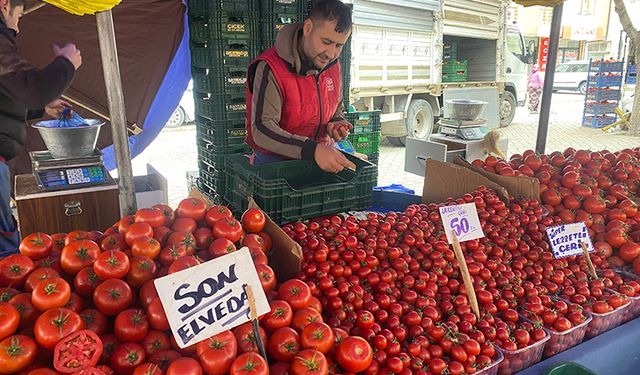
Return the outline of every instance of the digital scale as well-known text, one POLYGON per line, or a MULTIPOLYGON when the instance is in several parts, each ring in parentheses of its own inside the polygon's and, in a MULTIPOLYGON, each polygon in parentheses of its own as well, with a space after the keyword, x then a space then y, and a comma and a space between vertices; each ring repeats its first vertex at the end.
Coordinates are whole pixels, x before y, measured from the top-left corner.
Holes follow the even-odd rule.
POLYGON ((92 155, 85 157, 58 159, 52 157, 49 151, 36 151, 30 152, 33 173, 40 189, 47 191, 61 190, 100 185, 110 182, 111 178, 103 163, 103 156, 100 150, 96 149, 92 155))
POLYGON ((488 130, 486 126, 487 121, 483 119, 469 121, 465 120, 447 119, 443 118, 438 122, 439 128, 439 133, 442 134, 456 137, 465 140, 478 140, 483 139, 488 130))

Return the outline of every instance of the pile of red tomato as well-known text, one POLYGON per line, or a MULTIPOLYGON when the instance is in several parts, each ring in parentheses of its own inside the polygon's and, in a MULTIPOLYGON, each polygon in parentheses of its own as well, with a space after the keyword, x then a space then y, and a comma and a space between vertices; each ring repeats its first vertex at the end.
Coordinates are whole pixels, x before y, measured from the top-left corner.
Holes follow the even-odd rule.
POLYGON ((483 161, 475 160, 473 165, 504 176, 524 176, 535 177, 540 181, 542 202, 549 212, 562 218, 564 223, 584 222, 589 229, 596 249, 615 267, 633 263, 636 273, 640 274, 640 216, 637 205, 633 200, 640 189, 640 149, 627 149, 614 153, 606 150, 594 152, 569 148, 563 152, 554 152, 548 155, 537 155, 531 149, 521 154, 512 155, 509 161, 498 159, 492 156, 483 161))
MULTIPOLYGON (((330 325, 366 339, 374 349, 374 360, 364 374, 480 374, 495 365, 499 367, 499 373, 513 373, 540 360, 544 352, 557 353, 580 343, 585 335, 585 328, 580 331, 582 335, 571 342, 566 339, 573 328, 591 322, 588 310, 597 309, 601 301, 613 302, 611 308, 622 308, 603 286, 623 288, 626 295, 614 294, 619 302, 639 292, 638 284, 629 280, 601 280, 602 286, 589 279, 586 261, 580 256, 555 260, 544 229, 564 222, 559 215, 547 215, 538 200, 511 200, 506 204, 491 190, 480 187, 475 191, 440 204, 411 205, 403 212, 320 218, 309 222, 286 225, 282 228, 302 246, 304 255, 300 279, 306 281, 320 302, 330 325), (443 205, 475 202, 485 238, 461 243, 481 310, 480 318, 472 313, 454 253, 448 244, 440 218, 439 209, 443 205), (552 296, 585 292, 583 286, 593 285, 589 298, 572 300, 578 303, 556 301, 552 296), (522 322, 525 314, 532 322, 506 329, 495 317, 510 322, 522 322), (550 340, 539 345, 541 329, 551 336, 550 340)), ((611 265, 602 253, 590 256, 597 268, 606 269, 611 265)), ((605 330, 617 325, 609 323, 605 330)))
POLYGON ((249 322, 184 349, 179 348, 172 334, 162 305, 152 280, 227 254, 242 246, 248 246, 261 282, 273 310, 260 320, 260 336, 271 360, 271 373, 307 374, 326 373, 337 366, 356 372, 368 366, 372 356, 372 349, 366 341, 324 324, 318 300, 313 299, 309 287, 300 280, 289 280, 276 288, 277 280, 267 260, 272 238, 264 231, 266 216, 258 209, 248 209, 238 221, 227 207, 219 206, 207 208, 201 199, 189 198, 182 201, 175 212, 165 204, 139 210, 135 215, 125 217, 103 233, 82 231, 55 234, 35 233, 23 238, 19 252, 0 261, 0 373, 37 375, 63 373, 100 374, 177 374, 182 375, 269 374, 267 362, 258 353, 257 338, 249 322))

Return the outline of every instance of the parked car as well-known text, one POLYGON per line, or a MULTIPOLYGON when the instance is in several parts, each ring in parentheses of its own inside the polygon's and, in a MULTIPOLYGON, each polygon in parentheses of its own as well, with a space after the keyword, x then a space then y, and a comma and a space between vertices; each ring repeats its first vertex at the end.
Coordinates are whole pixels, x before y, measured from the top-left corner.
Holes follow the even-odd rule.
POLYGON ((182 97, 177 108, 174 111, 169 119, 165 125, 165 127, 170 128, 177 128, 183 125, 195 121, 195 109, 193 95, 193 81, 190 81, 189 84, 182 97))
POLYGON ((555 71, 553 87, 553 91, 564 90, 576 91, 584 95, 587 89, 587 82, 589 67, 589 61, 573 61, 564 63, 558 64, 555 71))

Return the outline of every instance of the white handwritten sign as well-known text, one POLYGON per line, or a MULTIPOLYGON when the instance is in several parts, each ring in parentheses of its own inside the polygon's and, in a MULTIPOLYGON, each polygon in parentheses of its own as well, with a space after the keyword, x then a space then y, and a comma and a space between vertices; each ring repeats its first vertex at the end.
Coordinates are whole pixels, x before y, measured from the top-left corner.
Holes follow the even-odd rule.
POLYGON ((484 237, 484 235, 478 216, 476 207, 474 203, 470 203, 466 204, 440 207, 440 214, 445 230, 446 235, 449 243, 453 243, 452 231, 456 233, 459 242, 462 242, 484 237))
POLYGON ((177 343, 183 348, 235 327, 249 321, 249 304, 245 287, 250 286, 256 300, 256 307, 258 316, 268 313, 270 308, 262 287, 248 248, 245 247, 238 251, 193 267, 155 280, 155 285, 177 343))
POLYGON ((571 256, 584 254, 580 243, 585 243, 589 252, 595 252, 586 225, 582 222, 578 223, 566 224, 546 228, 550 244, 551 244, 555 258, 562 258, 571 256))

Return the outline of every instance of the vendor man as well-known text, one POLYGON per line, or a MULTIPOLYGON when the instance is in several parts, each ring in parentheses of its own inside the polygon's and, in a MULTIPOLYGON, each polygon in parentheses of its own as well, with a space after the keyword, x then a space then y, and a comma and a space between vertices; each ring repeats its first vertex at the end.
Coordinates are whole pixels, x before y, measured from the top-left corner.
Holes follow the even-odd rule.
POLYGON ((262 53, 249 67, 247 85, 247 113, 246 118, 247 142, 253 149, 252 164, 265 164, 290 159, 314 160, 324 171, 336 173, 346 168, 355 169, 355 165, 333 146, 334 142, 346 138, 350 125, 343 117, 344 106, 342 97, 340 64, 337 59, 351 32, 351 10, 339 0, 320 0, 313 7, 304 23, 287 25, 279 32, 275 46, 262 53))
POLYGON ((16 36, 19 32, 18 23, 24 12, 25 0, 0 0, 0 180, 0 252, 17 250, 20 240, 10 206, 11 190, 11 174, 6 162, 17 156, 26 141, 26 120, 42 117, 44 112, 55 118, 59 117, 67 103, 58 99, 70 85, 76 70, 82 63, 80 52, 72 43, 61 48, 54 46, 55 59, 42 70, 37 70, 26 62, 19 52, 16 43, 16 36))

